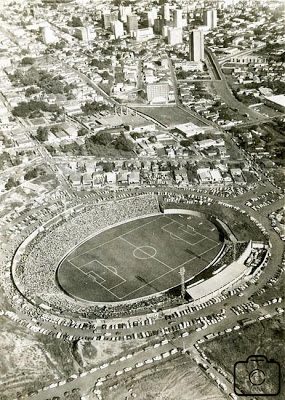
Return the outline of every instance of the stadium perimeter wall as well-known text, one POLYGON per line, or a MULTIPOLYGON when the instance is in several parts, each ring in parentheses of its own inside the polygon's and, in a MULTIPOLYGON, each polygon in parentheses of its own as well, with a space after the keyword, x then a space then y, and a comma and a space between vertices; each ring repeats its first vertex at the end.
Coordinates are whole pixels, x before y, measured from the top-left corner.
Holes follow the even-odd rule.
POLYGON ((250 241, 247 247, 238 259, 232 263, 219 273, 205 281, 192 287, 187 290, 188 294, 193 298, 195 305, 195 301, 206 301, 211 298, 219 294, 237 282, 246 275, 250 272, 250 268, 246 267, 244 263, 249 256, 251 252, 252 248, 252 241, 250 241), (232 275, 235 278, 231 279, 232 275))

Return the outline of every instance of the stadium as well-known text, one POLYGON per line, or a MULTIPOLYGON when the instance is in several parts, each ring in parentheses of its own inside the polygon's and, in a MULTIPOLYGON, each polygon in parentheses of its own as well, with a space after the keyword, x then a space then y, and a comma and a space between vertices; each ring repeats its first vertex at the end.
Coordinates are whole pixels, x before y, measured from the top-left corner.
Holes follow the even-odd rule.
POLYGON ((11 274, 17 293, 31 306, 54 313, 64 315, 82 316, 90 318, 111 318, 115 316, 136 315, 156 309, 167 309, 182 304, 185 300, 189 302, 202 298, 208 298, 227 289, 235 282, 255 272, 248 261, 253 257, 259 259, 258 267, 261 268, 268 252, 266 233, 254 220, 236 207, 221 203, 206 197, 165 192, 126 196, 120 199, 80 204, 70 207, 35 230, 19 247, 15 253, 11 268, 11 274))

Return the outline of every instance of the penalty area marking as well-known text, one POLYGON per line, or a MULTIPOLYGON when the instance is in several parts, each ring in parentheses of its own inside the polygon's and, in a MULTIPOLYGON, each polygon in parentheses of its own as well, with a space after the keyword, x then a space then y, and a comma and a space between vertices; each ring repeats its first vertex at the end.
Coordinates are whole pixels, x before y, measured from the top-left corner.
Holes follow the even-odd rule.
POLYGON ((174 234, 170 232, 166 231, 169 233, 170 233, 170 237, 175 240, 180 240, 178 241, 184 240, 174 234))
POLYGON ((115 275, 119 275, 117 271, 117 268, 113 266, 107 266, 106 264, 105 268, 109 270, 115 274, 115 275))

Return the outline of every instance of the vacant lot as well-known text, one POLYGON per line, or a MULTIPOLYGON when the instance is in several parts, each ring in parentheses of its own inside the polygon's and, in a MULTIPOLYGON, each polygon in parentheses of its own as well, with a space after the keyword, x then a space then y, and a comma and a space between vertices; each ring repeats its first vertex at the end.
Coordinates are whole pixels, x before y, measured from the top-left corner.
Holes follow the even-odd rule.
MULTIPOLYGON (((285 349, 284 345, 285 335, 285 328, 284 319, 277 317, 276 318, 255 323, 243 329, 212 341, 205 343, 202 347, 205 352, 211 360, 231 375, 233 376, 234 364, 239 361, 246 361, 249 356, 254 355, 261 355, 266 356, 268 360, 272 359, 280 363, 281 367, 284 371, 285 349)), ((248 377, 249 369, 244 369, 241 374, 237 376, 239 388, 245 392, 250 390, 248 377)), ((280 400, 285 398, 285 375, 281 371, 281 394, 273 398, 280 400)), ((273 389, 277 384, 278 374, 274 374, 266 383, 266 389, 273 389)), ((268 367, 263 365, 262 368, 265 372, 268 371, 268 367)), ((270 399, 270 397, 266 396, 262 399, 270 399)))
POLYGON ((224 400, 224 397, 217 387, 212 384, 194 362, 185 356, 181 356, 173 360, 165 363, 138 374, 133 378, 129 378, 125 380, 121 380, 117 387, 104 389, 103 396, 104 400, 122 400, 135 398, 138 400, 224 400))
POLYGON ((190 122, 198 126, 206 126, 201 121, 175 106, 171 107, 165 107, 139 107, 138 110, 147 115, 155 119, 164 125, 168 127, 190 122))

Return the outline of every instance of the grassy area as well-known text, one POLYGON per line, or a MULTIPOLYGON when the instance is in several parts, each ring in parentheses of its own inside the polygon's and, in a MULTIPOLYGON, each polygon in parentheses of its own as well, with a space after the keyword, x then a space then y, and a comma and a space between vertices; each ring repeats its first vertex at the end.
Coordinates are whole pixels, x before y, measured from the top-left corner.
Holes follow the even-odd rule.
POLYGON ((158 217, 144 218, 115 227, 93 237, 72 252, 60 266, 57 276, 60 284, 65 291, 74 296, 95 302, 128 300, 153 294, 180 284, 181 277, 177 266, 183 264, 185 268, 185 280, 188 280, 201 271, 218 253, 222 245, 219 239, 219 232, 211 222, 195 217, 188 221, 187 216, 170 215, 166 216, 159 215, 158 217))
MULTIPOLYGON (((249 356, 257 354, 266 356, 268 360, 272 359, 278 362, 282 365, 285 359, 285 349, 284 345, 285 335, 285 329, 284 320, 276 316, 274 319, 257 322, 238 331, 233 332, 229 335, 221 337, 206 343, 201 346, 209 358, 218 366, 222 367, 228 374, 233 375, 234 368, 234 364, 239 361, 246 361, 249 356)), ((240 376, 237 377, 239 387, 245 392, 250 390, 248 383, 248 375, 250 372, 250 365, 248 369, 244 369, 240 376)), ((285 375, 281 374, 281 394, 273 398, 280 400, 285 398, 285 375)), ((266 389, 272 388, 276 383, 277 377, 275 373, 266 383, 266 389)), ((268 400, 271 397, 266 396, 261 398, 268 400)))
POLYGON ((0 391, 2 400, 9 400, 16 397, 16 392, 27 393, 41 387, 46 383, 52 382, 68 376, 72 373, 74 367, 72 353, 72 349, 70 344, 47 336, 33 333, 26 328, 18 324, 11 321, 7 318, 1 316, 0 319, 0 351, 1 355, 0 372, 0 391))
MULTIPOLYGON (((137 344, 133 341, 124 342, 120 341, 116 342, 107 341, 103 342, 83 341, 77 341, 72 343, 35 333, 3 316, 0 316, 0 351, 1 355, 0 370, 0 396, 1 400, 8 400, 15 399, 18 393, 22 395, 39 389, 50 384, 69 377, 73 373, 78 374, 95 366, 101 364, 122 354, 126 354, 132 350, 137 344)), ((79 400, 80 396, 76 398, 79 400)))
POLYGON ((138 110, 156 119, 163 124, 167 126, 173 126, 184 123, 191 122, 198 126, 205 126, 202 122, 188 114, 187 112, 182 110, 175 106, 170 106, 166 107, 160 106, 162 107, 139 107, 138 110))

